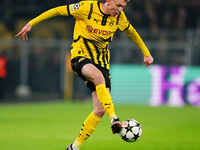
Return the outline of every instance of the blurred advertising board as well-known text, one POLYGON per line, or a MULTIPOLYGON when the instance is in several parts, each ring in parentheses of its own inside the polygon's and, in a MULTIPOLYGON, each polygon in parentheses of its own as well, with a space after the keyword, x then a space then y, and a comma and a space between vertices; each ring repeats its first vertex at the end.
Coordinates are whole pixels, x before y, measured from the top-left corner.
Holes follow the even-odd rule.
POLYGON ((112 86, 111 93, 116 104, 117 103, 127 103, 144 104, 148 104, 154 106, 166 105, 173 106, 183 106, 187 104, 195 106, 200 106, 200 67, 176 66, 170 66, 152 65, 151 67, 147 68, 141 65, 112 65, 111 70, 111 80, 112 86))

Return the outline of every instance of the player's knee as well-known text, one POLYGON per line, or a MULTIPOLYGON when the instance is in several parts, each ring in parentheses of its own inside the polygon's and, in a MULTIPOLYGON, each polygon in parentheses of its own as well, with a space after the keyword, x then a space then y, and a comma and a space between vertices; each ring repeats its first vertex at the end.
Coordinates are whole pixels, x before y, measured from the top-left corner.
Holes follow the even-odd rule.
POLYGON ((105 84, 105 80, 103 74, 102 73, 98 73, 94 75, 94 84, 97 85, 101 84, 105 84))
POLYGON ((105 110, 101 108, 102 109, 94 109, 94 111, 95 115, 96 115, 101 118, 104 116, 105 112, 105 110))
POLYGON ((81 70, 84 77, 85 77, 95 84, 95 85, 104 84, 105 84, 105 80, 103 75, 101 71, 93 65, 91 64, 85 64, 87 65, 83 66, 82 70, 81 70))

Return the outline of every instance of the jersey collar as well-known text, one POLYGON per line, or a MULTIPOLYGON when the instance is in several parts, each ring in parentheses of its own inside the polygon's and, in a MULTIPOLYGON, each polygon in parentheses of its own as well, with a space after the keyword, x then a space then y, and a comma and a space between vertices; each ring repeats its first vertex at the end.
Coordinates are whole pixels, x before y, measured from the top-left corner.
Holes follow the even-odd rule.
POLYGON ((97 2, 99 10, 102 14, 106 16, 111 16, 109 14, 105 14, 103 11, 102 6, 100 1, 98 1, 98 4, 97 2))

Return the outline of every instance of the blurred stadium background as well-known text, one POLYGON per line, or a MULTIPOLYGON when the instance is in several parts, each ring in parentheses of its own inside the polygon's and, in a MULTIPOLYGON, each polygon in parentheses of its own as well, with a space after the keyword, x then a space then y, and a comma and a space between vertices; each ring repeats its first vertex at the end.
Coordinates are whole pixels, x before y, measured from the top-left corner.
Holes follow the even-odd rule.
MULTIPOLYGON (((199 88, 200 86, 198 73, 200 62, 199 42, 200 36, 200 10, 199 12, 200 2, 196 0, 186 1, 188 0, 134 0, 129 3, 126 13, 129 19, 146 43, 151 51, 155 59, 154 67, 146 70, 143 65, 143 57, 137 47, 123 34, 117 33, 111 47, 112 79, 113 88, 112 93, 116 101, 123 102, 123 101, 130 102, 133 98, 136 99, 135 103, 149 103, 149 99, 153 105, 159 105, 178 98, 178 102, 169 102, 172 103, 179 103, 173 105, 179 105, 187 103, 192 104, 200 104, 199 88), (173 73, 174 66, 180 72, 185 73, 173 73), (176 82, 175 76, 182 79, 176 82), (122 70, 128 73, 120 74, 122 70), (166 87, 166 83, 172 85, 166 87), (138 70, 136 74, 133 70, 138 70), (165 79, 165 83, 160 81, 165 79), (124 94, 118 91, 124 91, 124 94)), ((0 101, 27 101, 65 99, 86 100, 90 99, 88 91, 80 80, 71 75, 69 62, 66 68, 66 62, 70 59, 65 59, 65 55, 69 53, 72 37, 73 19, 69 17, 57 17, 42 23, 33 28, 29 36, 30 40, 25 42, 15 38, 15 35, 26 22, 48 9, 71 2, 49 0, 39 1, 38 0, 26 1, 22 0, 16 1, 7 0, 1 2, 0 9, 1 14, 0 27, 0 54, 1 58, 0 75, 0 101)))
MULTIPOLYGON (((124 34, 117 33, 111 47, 111 51, 112 95, 116 105, 116 109, 119 115, 122 120, 134 117, 137 120, 141 122, 144 132, 141 140, 133 144, 125 144, 123 141, 119 142, 119 137, 111 134, 107 116, 103 119, 94 135, 84 146, 82 150, 91 149, 95 150, 106 149, 113 149, 117 150, 124 149, 157 150, 200 150, 200 145, 199 136, 200 130, 199 107, 193 106, 200 106, 200 10, 200 0, 131 0, 126 11, 128 18, 145 41, 153 55, 155 62, 151 67, 145 68, 143 64, 143 57, 140 51, 124 34), (179 108, 172 108, 167 106, 186 106, 179 108), (156 106, 161 107, 149 107, 149 105, 156 106), (98 148, 96 143, 98 141, 98 148)), ((64 5, 74 1, 38 0, 19 0, 15 1, 9 0, 2 0, 0 6, 0 125, 0 150, 7 150, 13 149, 26 150, 44 149, 53 150, 64 149, 64 144, 71 143, 79 131, 82 122, 85 118, 92 108, 89 92, 82 81, 72 75, 69 62, 69 52, 72 39, 73 19, 69 17, 58 17, 44 22, 34 27, 29 36, 30 40, 25 42, 15 38, 15 35, 26 22, 35 17, 46 10, 60 5, 64 5)))

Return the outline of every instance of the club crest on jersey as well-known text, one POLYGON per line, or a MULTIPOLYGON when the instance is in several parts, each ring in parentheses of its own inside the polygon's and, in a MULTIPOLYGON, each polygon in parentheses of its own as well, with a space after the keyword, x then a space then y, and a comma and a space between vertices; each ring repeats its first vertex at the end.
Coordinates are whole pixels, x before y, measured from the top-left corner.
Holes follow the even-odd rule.
POLYGON ((75 4, 71 4, 70 7, 71 11, 78 10, 80 7, 80 3, 73 3, 75 4))

